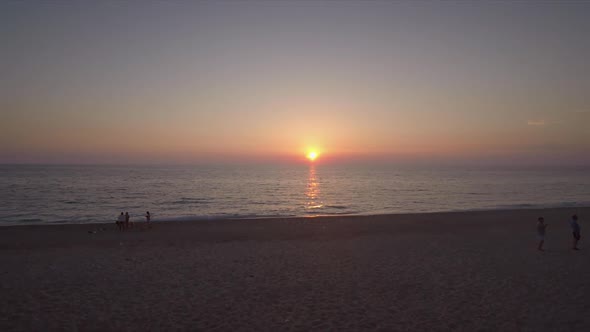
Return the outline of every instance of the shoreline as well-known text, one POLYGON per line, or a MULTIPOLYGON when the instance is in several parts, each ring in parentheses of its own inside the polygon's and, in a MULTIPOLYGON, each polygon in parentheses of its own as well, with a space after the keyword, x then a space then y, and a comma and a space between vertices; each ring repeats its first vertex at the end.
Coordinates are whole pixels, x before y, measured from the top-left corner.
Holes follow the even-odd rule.
POLYGON ((394 233, 398 231, 422 232, 440 228, 439 232, 446 233, 446 229, 509 229, 516 230, 526 236, 530 235, 538 217, 543 216, 549 224, 558 221, 565 226, 572 214, 577 213, 584 220, 586 216, 590 216, 590 207, 578 208, 519 209, 511 210, 487 210, 452 212, 413 213, 358 216, 289 217, 281 218, 231 219, 219 219, 188 221, 157 221, 151 223, 152 229, 148 229, 145 221, 134 223, 135 228, 120 232, 114 223, 53 224, 19 225, 0 228, 0 249, 90 246, 117 246, 120 240, 125 240, 134 245, 143 245, 146 241, 158 246, 167 241, 191 242, 193 241, 206 243, 257 239, 262 240, 276 239, 283 240, 346 236, 357 234, 365 234, 394 233))
MULTIPOLYGON (((343 218, 348 219, 353 218, 360 219, 380 217, 395 217, 421 215, 452 214, 457 214, 483 212, 506 212, 529 211, 566 210, 590 210, 590 205, 560 206, 551 206, 539 207, 536 206, 517 208, 480 208, 461 210, 428 211, 424 212, 410 212, 388 213, 364 214, 334 214, 320 215, 298 216, 281 216, 237 217, 218 217, 212 216, 194 217, 172 217, 172 219, 163 218, 162 220, 155 219, 151 223, 158 224, 183 223, 215 222, 236 221, 252 222, 250 221, 270 220, 327 219, 339 219, 343 218)), ((74 226, 85 225, 89 226, 96 225, 109 225, 114 224, 114 221, 110 222, 57 222, 31 223, 23 222, 20 224, 16 222, 0 223, 0 229, 7 227, 32 227, 45 226, 49 227, 56 226, 60 227, 70 225, 74 226)), ((132 220, 133 223, 145 224, 145 218, 140 218, 141 220, 132 220)))

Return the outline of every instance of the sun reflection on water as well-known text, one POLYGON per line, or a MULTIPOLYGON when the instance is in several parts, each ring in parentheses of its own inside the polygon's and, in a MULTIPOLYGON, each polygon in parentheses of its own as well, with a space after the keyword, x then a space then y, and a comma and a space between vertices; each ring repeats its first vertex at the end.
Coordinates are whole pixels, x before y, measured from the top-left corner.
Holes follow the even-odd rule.
POLYGON ((312 210, 324 207, 320 197, 320 191, 319 182, 317 178, 315 166, 314 165, 310 165, 306 194, 307 200, 305 205, 306 209, 312 210))

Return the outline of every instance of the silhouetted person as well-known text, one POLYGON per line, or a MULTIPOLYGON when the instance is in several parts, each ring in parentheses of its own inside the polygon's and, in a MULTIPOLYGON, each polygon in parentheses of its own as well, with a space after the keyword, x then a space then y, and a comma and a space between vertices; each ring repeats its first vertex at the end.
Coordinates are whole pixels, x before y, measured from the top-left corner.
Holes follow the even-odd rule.
POLYGON ((543 247, 545 238, 546 228, 549 225, 544 223, 544 218, 539 216, 537 226, 537 236, 539 241, 538 246, 538 250, 540 251, 544 251, 543 247))
POLYGON ((125 228, 128 229, 129 227, 130 220, 130 216, 129 216, 128 212, 125 212, 125 228))
POLYGON ((149 211, 146 211, 146 215, 145 215, 147 226, 151 228, 151 216, 149 211))
POLYGON ((572 229, 573 235, 573 244, 572 249, 575 250, 580 250, 577 246, 579 239, 580 241, 581 236, 580 231, 580 227, 577 221, 578 221, 578 216, 574 214, 571 219, 570 221, 570 225, 572 229))
POLYGON ((116 225, 117 225, 119 230, 123 230, 124 225, 125 221, 125 216, 123 212, 121 212, 116 221, 116 225))

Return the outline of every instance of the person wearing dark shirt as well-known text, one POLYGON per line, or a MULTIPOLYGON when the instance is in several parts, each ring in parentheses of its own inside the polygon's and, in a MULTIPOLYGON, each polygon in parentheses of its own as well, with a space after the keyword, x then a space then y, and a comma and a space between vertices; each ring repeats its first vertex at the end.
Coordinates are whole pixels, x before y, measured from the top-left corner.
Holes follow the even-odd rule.
POLYGON ((125 212, 125 227, 127 230, 130 226, 130 216, 128 212, 125 212))

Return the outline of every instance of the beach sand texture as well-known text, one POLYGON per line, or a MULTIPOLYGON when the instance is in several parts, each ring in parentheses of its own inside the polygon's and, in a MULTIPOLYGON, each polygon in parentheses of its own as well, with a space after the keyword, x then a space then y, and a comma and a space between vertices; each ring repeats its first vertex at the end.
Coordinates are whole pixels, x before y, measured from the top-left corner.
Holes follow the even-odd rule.
POLYGON ((82 331, 211 330, 301 331, 307 330, 536 331, 590 331, 590 251, 585 235, 590 208, 526 210, 293 219, 238 220, 157 223, 153 229, 118 232, 112 224, 0 227, 1 331, 31 331, 54 330, 82 331), (568 217, 575 212, 579 214, 582 231, 581 252, 572 251, 568 217), (544 253, 536 251, 536 217, 543 215, 549 225, 544 253), (87 231, 107 227, 93 235, 87 231))

